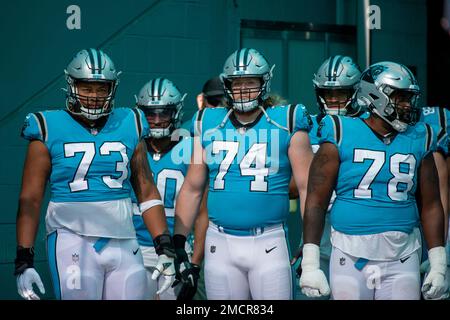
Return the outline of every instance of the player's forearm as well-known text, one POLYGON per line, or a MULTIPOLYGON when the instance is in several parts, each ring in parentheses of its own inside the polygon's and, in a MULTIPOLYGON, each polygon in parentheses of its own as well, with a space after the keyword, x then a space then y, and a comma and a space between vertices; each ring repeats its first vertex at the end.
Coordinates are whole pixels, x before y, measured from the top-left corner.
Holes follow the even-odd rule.
MULTIPOLYGON (((204 256, 205 240, 209 221, 207 212, 206 207, 202 205, 201 210, 195 222, 194 231, 194 247, 192 259, 192 263, 200 265, 203 260, 204 256)), ((204 198, 201 202, 206 202, 204 198)))
POLYGON ((422 225, 425 239, 427 243, 429 249, 440 246, 445 246, 445 240, 444 235, 445 231, 444 226, 444 216, 442 207, 440 202, 435 200, 429 202, 423 206, 421 215, 422 225))
POLYGON ((299 191, 300 203, 300 212, 302 219, 304 216, 306 205, 307 192, 307 188, 306 186, 302 186, 300 187, 298 193, 299 191))
POLYGON ((445 238, 447 238, 448 226, 448 172, 446 160, 442 154, 438 152, 434 152, 433 155, 439 179, 439 186, 441 201, 444 212, 444 220, 445 238))
POLYGON ((144 211, 142 214, 143 219, 145 224, 153 239, 158 236, 162 234, 169 234, 167 225, 166 218, 164 211, 164 207, 161 205, 156 205, 144 211))
POLYGON ((198 239, 197 236, 194 236, 194 246, 192 258, 192 263, 194 264, 201 265, 202 262, 204 258, 204 247, 205 249, 204 242, 205 239, 198 239))
POLYGON ((181 234, 187 236, 191 230, 199 210, 203 192, 201 191, 204 189, 196 190, 191 188, 187 188, 184 184, 180 191, 177 201, 175 211, 175 225, 174 234, 181 234))
POLYGON ((42 202, 36 199, 32 199, 21 197, 19 204, 19 208, 16 221, 16 230, 17 244, 25 248, 33 247, 38 229, 39 224, 40 210, 40 203, 42 202))
POLYGON ((315 204, 311 201, 307 200, 305 212, 303 219, 303 237, 304 243, 312 243, 320 246, 320 243, 323 231, 324 225, 325 217, 327 206, 323 206, 315 204))
POLYGON ((439 179, 438 172, 434 158, 431 154, 428 154, 422 161, 420 169, 419 189, 420 193, 419 195, 420 199, 419 203, 421 207, 420 210, 422 223, 425 239, 427 242, 429 250, 430 249, 437 246, 443 246, 445 242, 444 236, 445 232, 444 225, 444 216, 439 189, 439 179))

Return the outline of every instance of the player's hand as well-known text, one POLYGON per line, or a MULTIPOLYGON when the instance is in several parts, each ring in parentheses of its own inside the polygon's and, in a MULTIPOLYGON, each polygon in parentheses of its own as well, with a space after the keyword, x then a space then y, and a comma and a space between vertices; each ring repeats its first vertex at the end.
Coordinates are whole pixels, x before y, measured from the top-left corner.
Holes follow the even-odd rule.
POLYGON ((198 281, 200 277, 200 266, 192 263, 184 263, 184 269, 181 273, 177 273, 177 279, 172 286, 173 288, 180 284, 180 289, 178 290, 177 297, 177 301, 188 301, 192 300, 196 293, 197 289, 198 281))
POLYGON ((175 273, 174 258, 168 256, 164 254, 159 255, 157 265, 155 266, 155 270, 152 275, 152 280, 156 280, 162 275, 164 278, 164 282, 160 289, 155 294, 161 294, 167 290, 171 286, 175 279, 175 273))
POLYGON ((176 290, 177 294, 177 300, 181 301, 185 301, 192 300, 196 292, 198 280, 200 276, 200 267, 197 265, 190 262, 188 255, 185 250, 186 240, 186 236, 179 234, 175 234, 173 238, 176 255, 175 263, 176 273, 176 280, 172 286, 173 287, 180 286, 179 290, 176 290))
POLYGON ((317 297, 326 296, 330 294, 330 288, 327 280, 325 275, 321 269, 320 271, 320 256, 319 247, 314 244, 308 243, 303 246, 303 258, 301 264, 301 274, 299 282, 302 292, 306 296, 315 298, 317 297))
POLYGON ((17 287, 19 295, 23 298, 27 300, 40 300, 40 297, 34 292, 33 288, 33 284, 36 284, 41 294, 45 294, 45 289, 41 279, 37 271, 33 268, 27 268, 25 271, 17 276, 17 287))
POLYGON ((34 292, 33 287, 35 283, 41 293, 41 294, 45 294, 45 289, 41 279, 37 272, 34 268, 34 248, 32 247, 25 248, 18 244, 16 254, 14 276, 16 276, 17 289, 20 296, 27 300, 40 300, 39 296, 34 292))
POLYGON ((152 275, 152 280, 156 280, 161 274, 164 278, 164 282, 162 286, 155 294, 161 294, 167 290, 171 286, 175 279, 175 275, 176 273, 175 268, 174 261, 176 257, 172 239, 171 235, 165 234, 161 234, 153 239, 155 246, 155 252, 159 255, 155 270, 152 275))
POLYGON ((446 261, 446 253, 444 247, 440 246, 441 247, 434 247, 428 251, 430 267, 429 273, 426 274, 424 282, 421 289, 423 296, 426 300, 438 300, 445 299, 449 296, 448 287, 448 283, 446 277, 447 266, 446 261))

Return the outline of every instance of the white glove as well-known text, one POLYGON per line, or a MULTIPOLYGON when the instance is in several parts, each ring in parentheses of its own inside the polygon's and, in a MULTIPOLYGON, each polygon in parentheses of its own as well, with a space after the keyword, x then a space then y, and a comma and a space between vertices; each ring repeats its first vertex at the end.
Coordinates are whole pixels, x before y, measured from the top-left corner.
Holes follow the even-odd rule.
POLYGON ((41 294, 45 294, 45 289, 41 280, 40 276, 34 268, 27 268, 22 274, 17 275, 17 287, 19 295, 23 298, 27 300, 40 300, 40 297, 34 292, 33 288, 33 284, 36 284, 41 294))
POLYGON ((326 277, 322 270, 320 270, 320 253, 319 246, 311 243, 303 245, 303 258, 301 263, 302 273, 299 282, 303 294, 309 297, 317 297, 326 296, 330 294, 330 288, 327 281, 326 277))
POLYGON ((428 252, 430 267, 429 273, 425 277, 425 279, 421 289, 423 296, 426 300, 438 300, 445 299, 449 296, 448 289, 448 284, 445 277, 447 268, 445 248, 441 246, 430 249, 428 252))
POLYGON ((165 280, 162 286, 156 293, 158 295, 164 292, 169 288, 170 288, 172 284, 175 280, 175 276, 176 272, 175 270, 174 259, 164 254, 159 255, 157 265, 155 266, 156 270, 152 273, 152 280, 156 280, 162 274, 165 280))

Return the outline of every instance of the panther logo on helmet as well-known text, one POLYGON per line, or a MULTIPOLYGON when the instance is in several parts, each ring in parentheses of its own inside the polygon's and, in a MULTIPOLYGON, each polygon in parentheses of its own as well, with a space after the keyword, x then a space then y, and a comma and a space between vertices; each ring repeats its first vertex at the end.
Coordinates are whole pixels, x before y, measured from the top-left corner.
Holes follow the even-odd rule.
POLYGON ((407 130, 408 126, 413 125, 417 122, 420 116, 420 109, 418 106, 418 100, 420 93, 420 89, 414 76, 410 70, 404 65, 387 61, 374 64, 364 71, 357 91, 355 95, 358 104, 363 105, 372 113, 376 115, 392 126, 397 132, 403 132, 407 130))

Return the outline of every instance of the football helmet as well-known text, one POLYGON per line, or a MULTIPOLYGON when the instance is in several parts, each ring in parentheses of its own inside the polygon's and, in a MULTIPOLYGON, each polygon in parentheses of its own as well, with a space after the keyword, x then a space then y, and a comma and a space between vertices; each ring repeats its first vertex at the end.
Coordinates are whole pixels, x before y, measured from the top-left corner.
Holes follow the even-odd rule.
POLYGON ((402 64, 386 61, 373 64, 363 72, 355 97, 357 104, 366 107, 371 113, 375 114, 389 124, 398 132, 403 132, 407 129, 409 125, 413 125, 419 120, 420 114, 420 109, 418 105, 418 101, 420 93, 420 89, 414 76, 410 70, 402 64))
POLYGON ((256 50, 251 48, 244 48, 237 50, 226 59, 223 69, 223 72, 220 77, 224 86, 225 96, 229 105, 235 110, 239 112, 248 112, 254 110, 266 100, 270 91, 271 81, 275 65, 270 66, 269 63, 263 55, 256 50), (254 77, 260 79, 261 85, 254 88, 241 89, 240 95, 241 99, 236 99, 233 95, 232 84, 233 80, 240 78, 251 78, 254 77), (252 97, 254 92, 258 94, 254 97, 252 97))
POLYGON ((352 109, 352 97, 355 91, 360 78, 361 72, 359 66, 348 56, 336 55, 325 60, 314 75, 313 80, 313 84, 315 91, 319 110, 322 115, 330 114, 331 115, 352 115, 357 114, 361 111, 352 109))
POLYGON ((182 95, 179 90, 172 81, 164 78, 157 78, 151 80, 143 86, 136 98, 136 106, 143 111, 146 116, 150 126, 150 136, 157 139, 170 136, 174 130, 180 127, 183 114, 183 103, 186 96, 186 93, 182 95), (162 124, 166 123, 167 121, 168 125, 164 127, 158 127, 162 124))
POLYGON ((90 120, 96 120, 112 112, 114 99, 119 80, 118 78, 121 72, 117 71, 113 62, 108 55, 101 50, 92 48, 82 50, 77 53, 64 71, 67 83, 66 96, 66 107, 71 114, 81 115, 90 120), (77 86, 79 82, 99 82, 108 84, 108 93, 101 97, 97 96, 93 97, 80 94, 77 86))

